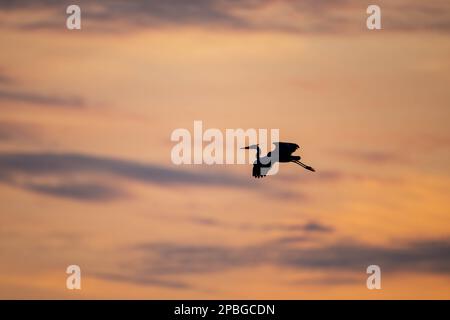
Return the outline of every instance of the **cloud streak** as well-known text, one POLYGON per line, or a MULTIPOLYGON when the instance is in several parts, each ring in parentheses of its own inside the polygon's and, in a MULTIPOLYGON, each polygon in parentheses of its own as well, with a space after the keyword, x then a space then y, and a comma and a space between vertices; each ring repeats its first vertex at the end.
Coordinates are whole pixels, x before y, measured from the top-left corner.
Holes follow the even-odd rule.
POLYGON ((63 183, 65 182, 53 184, 31 183, 22 184, 21 186, 26 189, 35 192, 59 197, 87 201, 102 201, 115 199, 126 196, 126 193, 118 188, 112 187, 107 185, 88 183, 63 183))
POLYGON ((23 142, 24 141, 36 141, 36 133, 34 129, 28 126, 22 124, 18 124, 13 122, 3 121, 0 120, 0 142, 5 141, 23 142))
MULTIPOLYGON (((364 27, 367 5, 357 0, 306 0, 302 1, 246 0, 228 1, 224 0, 199 0, 195 1, 173 0, 161 1, 157 0, 125 1, 118 0, 86 1, 81 0, 76 3, 81 6, 85 25, 92 26, 97 30, 122 30, 125 26, 129 28, 155 28, 169 26, 186 26, 215 27, 254 30, 273 30, 283 32, 310 33, 329 33, 359 31, 364 27)), ((382 1, 377 4, 382 8, 384 29, 398 31, 423 31, 450 32, 450 5, 445 0, 423 1, 416 0, 410 1, 402 0, 400 1, 382 1)), ((24 10, 46 10, 52 13, 46 21, 33 21, 21 26, 30 29, 40 30, 44 28, 63 30, 64 26, 64 17, 59 14, 65 10, 66 3, 47 0, 14 0, 0 3, 0 9, 5 11, 24 10)))
POLYGON ((37 94, 35 93, 20 91, 14 91, 2 89, 0 87, 0 101, 23 103, 34 105, 42 106, 61 107, 81 107, 85 105, 84 100, 78 97, 62 97, 50 95, 37 94))
POLYGON ((316 233, 329 233, 334 231, 334 228, 314 221, 310 221, 306 223, 302 224, 267 224, 245 223, 238 223, 228 222, 212 218, 203 217, 197 216, 189 218, 189 221, 195 224, 208 227, 213 227, 228 228, 240 230, 245 231, 255 231, 272 232, 276 231, 285 232, 293 232, 316 233))
POLYGON ((371 150, 373 151, 351 150, 347 150, 345 151, 341 151, 335 152, 339 155, 348 159, 367 163, 376 165, 391 164, 404 164, 410 161, 409 160, 408 157, 404 155, 404 151, 402 154, 398 152, 371 150))
MULTIPOLYGON (((368 265, 375 264, 380 266, 384 272, 432 272, 450 275, 450 239, 424 240, 407 242, 389 246, 376 246, 355 242, 342 241, 335 244, 321 247, 312 247, 300 248, 296 243, 276 240, 264 244, 245 247, 235 247, 220 245, 196 245, 169 243, 146 243, 135 246, 131 249, 139 255, 132 268, 128 268, 121 273, 120 280, 144 284, 148 283, 147 279, 172 279, 190 274, 202 275, 210 273, 222 272, 245 267, 272 266, 297 270, 308 270, 342 272, 346 275, 350 272, 364 272, 368 265)), ((335 279, 340 279, 338 274, 335 279)))
POLYGON ((152 164, 146 164, 133 161, 114 158, 71 153, 0 153, 0 181, 24 189, 46 194, 83 200, 104 200, 119 197, 125 194, 119 185, 111 186, 110 182, 102 180, 102 175, 131 180, 143 183, 164 186, 175 185, 231 187, 263 190, 253 184, 252 180, 215 172, 201 172, 178 169, 152 164), (87 182, 73 181, 73 176, 83 179, 87 179, 87 182))
POLYGON ((1 68, 0 71, 0 84, 4 85, 8 85, 12 83, 13 83, 13 79, 9 76, 5 74, 1 73, 1 68))

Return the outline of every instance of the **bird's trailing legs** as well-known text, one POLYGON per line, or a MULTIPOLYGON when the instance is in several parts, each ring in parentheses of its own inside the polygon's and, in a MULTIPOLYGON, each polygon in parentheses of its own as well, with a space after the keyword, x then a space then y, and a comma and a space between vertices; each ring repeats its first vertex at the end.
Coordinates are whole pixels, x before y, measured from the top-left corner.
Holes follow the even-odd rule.
POLYGON ((291 161, 303 167, 304 168, 313 172, 315 172, 315 169, 310 166, 308 166, 297 160, 295 160, 291 161))

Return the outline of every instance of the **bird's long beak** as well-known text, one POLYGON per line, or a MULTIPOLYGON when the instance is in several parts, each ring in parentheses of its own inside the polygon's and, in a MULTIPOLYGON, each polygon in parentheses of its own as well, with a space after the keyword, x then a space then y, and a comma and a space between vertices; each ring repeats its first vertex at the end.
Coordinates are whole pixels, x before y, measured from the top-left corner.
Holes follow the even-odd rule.
POLYGON ((250 147, 248 146, 247 147, 243 147, 240 149, 250 149, 250 147))

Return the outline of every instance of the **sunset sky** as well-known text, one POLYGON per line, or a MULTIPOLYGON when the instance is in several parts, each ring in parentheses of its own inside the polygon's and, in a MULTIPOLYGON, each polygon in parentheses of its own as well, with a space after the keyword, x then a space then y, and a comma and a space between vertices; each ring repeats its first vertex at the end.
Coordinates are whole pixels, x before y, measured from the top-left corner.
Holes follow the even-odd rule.
POLYGON ((444 0, 421 1, 299 0, 207 0, 89 1, 13 0, 0 3, 0 298, 123 299, 450 299, 450 1, 444 0), (171 160, 172 131, 181 127, 192 131, 195 120, 201 120, 205 129, 280 129, 280 140, 298 143, 303 161, 317 169, 315 174, 292 164, 282 164, 279 174, 258 180, 251 177, 252 165, 174 165, 171 160), (66 29, 66 7, 72 3, 81 6, 82 30, 66 29), (379 4, 382 15, 382 31, 366 29, 367 5, 379 4), (79 264, 82 274, 82 290, 66 289, 66 267, 79 264), (382 290, 366 289, 366 267, 379 264, 382 274, 382 290))

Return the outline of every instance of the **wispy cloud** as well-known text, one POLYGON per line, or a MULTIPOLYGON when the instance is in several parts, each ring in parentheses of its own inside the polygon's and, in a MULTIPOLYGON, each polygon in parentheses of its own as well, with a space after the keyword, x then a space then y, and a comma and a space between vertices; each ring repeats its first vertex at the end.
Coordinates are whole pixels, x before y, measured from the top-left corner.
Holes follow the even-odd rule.
MULTIPOLYGON (((56 196, 72 197, 79 200, 84 198, 91 201, 97 198, 103 200, 118 198, 126 194, 119 185, 111 187, 110 182, 102 181, 102 174, 137 181, 145 184, 168 185, 213 186, 235 188, 242 188, 260 193, 268 199, 283 201, 309 201, 310 197, 302 191, 292 191, 282 184, 290 180, 305 183, 339 183, 345 180, 355 180, 376 179, 381 182, 386 182, 386 179, 336 171, 323 171, 314 175, 276 176, 265 178, 275 180, 276 187, 267 187, 267 184, 256 181, 250 175, 240 176, 217 170, 194 170, 190 167, 179 168, 147 163, 142 163, 118 158, 97 156, 79 153, 58 153, 44 152, 42 153, 0 153, 0 176, 4 182, 29 190, 56 196), (83 183, 87 190, 92 190, 92 196, 80 191, 80 181, 72 181, 69 176, 74 175, 83 178, 83 183), (36 184, 36 179, 41 177, 52 178, 50 184, 40 181, 36 184)), ((0 139, 12 139, 18 135, 22 135, 22 140, 28 132, 17 131, 15 127, 7 126, 0 130, 0 139)), ((316 232, 324 226, 309 225, 311 226, 291 226, 288 228, 317 228, 316 232)), ((241 229, 251 229, 252 225, 240 225, 241 229)), ((218 221, 206 221, 202 223, 213 225, 218 221)), ((266 230, 274 230, 275 226, 266 226, 266 230)))
POLYGON ((65 97, 50 95, 31 93, 33 92, 20 91, 6 90, 0 88, 0 101, 24 103, 32 105, 46 106, 57 107, 80 107, 84 106, 84 101, 79 97, 65 97))
POLYGON ((128 281, 146 284, 146 279, 164 279, 169 278, 173 280, 188 274, 200 275, 245 267, 254 267, 270 265, 290 269, 341 272, 345 274, 354 272, 363 274, 368 265, 374 264, 379 265, 384 272, 432 272, 450 275, 450 239, 412 241, 394 244, 390 246, 377 246, 354 242, 342 241, 335 244, 321 247, 299 247, 298 243, 276 240, 258 245, 243 247, 236 247, 221 245, 196 245, 169 243, 144 243, 131 248, 140 255, 134 265, 121 273, 121 281, 128 281))
POLYGON ((358 161, 377 165, 386 164, 403 164, 409 161, 408 157, 404 154, 400 154, 399 152, 389 151, 381 151, 373 150, 369 151, 361 150, 347 150, 345 151, 338 151, 337 154, 348 159, 354 160, 358 161))
POLYGON ((33 127, 22 124, 6 121, 0 121, 0 141, 14 141, 15 143, 25 141, 36 141, 36 133, 33 127))
POLYGON ((8 85, 14 82, 13 78, 8 75, 4 72, 3 73, 2 68, 0 68, 0 84, 3 85, 8 85))
MULTIPOLYGON (((81 6, 85 23, 95 25, 95 29, 99 31, 108 29, 122 30, 125 24, 129 28, 151 28, 168 26, 189 25, 208 27, 218 27, 253 30, 274 30, 284 32, 313 33, 325 33, 348 32, 361 29, 364 25, 367 5, 357 0, 336 0, 332 1, 318 0, 291 1, 287 0, 276 1, 272 0, 239 0, 235 1, 217 0, 201 0, 193 1, 175 0, 161 1, 157 0, 135 1, 107 0, 102 1, 82 0, 76 3, 81 6)), ((402 0, 398 1, 382 1, 377 3, 383 9, 384 29, 399 31, 429 31, 448 32, 450 28, 450 6, 446 0, 423 1, 417 0, 409 1, 402 0)), ((1 10, 49 10, 52 14, 44 21, 31 21, 20 25, 27 28, 62 30, 64 26, 64 17, 59 13, 63 12, 67 3, 45 0, 16 0, 14 1, 3 1, 0 5, 1 10)))
POLYGON ((120 198, 126 195, 125 191, 121 190, 121 189, 104 184, 84 183, 74 182, 70 183, 66 182, 60 183, 31 183, 19 184, 22 188, 39 193, 65 198, 77 199, 78 200, 91 201, 108 200, 120 198))
POLYGON ((148 277, 142 278, 144 277, 135 277, 127 275, 123 275, 111 273, 96 273, 91 275, 103 280, 112 281, 133 283, 139 285, 144 285, 177 289, 191 289, 192 286, 182 281, 176 281, 168 279, 164 279, 148 277))
POLYGON ((217 172, 204 172, 178 169, 154 164, 146 164, 128 160, 82 154, 66 153, 0 153, 0 181, 29 190, 64 197, 71 197, 75 199, 98 200, 110 199, 124 194, 120 184, 113 186, 107 181, 101 180, 101 175, 107 175, 136 181, 147 184, 167 185, 213 186, 243 188, 265 192, 263 189, 252 183, 252 179, 248 177, 244 178, 217 172), (86 182, 75 181, 70 177, 75 176, 86 179, 86 182))
POLYGON ((247 223, 239 223, 229 222, 213 218, 204 217, 198 216, 194 216, 186 219, 192 223, 204 226, 211 227, 215 227, 236 229, 244 231, 257 231, 270 232, 274 231, 287 232, 292 232, 299 233, 297 232, 308 233, 329 233, 334 231, 333 227, 314 221, 310 221, 305 223, 287 224, 276 223, 276 224, 247 223))

